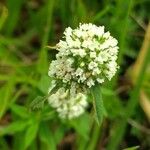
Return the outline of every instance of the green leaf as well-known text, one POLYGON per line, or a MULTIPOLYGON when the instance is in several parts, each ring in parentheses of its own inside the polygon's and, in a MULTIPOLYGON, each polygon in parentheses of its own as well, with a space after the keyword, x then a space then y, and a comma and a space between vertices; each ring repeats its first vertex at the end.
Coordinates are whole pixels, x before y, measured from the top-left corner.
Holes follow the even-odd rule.
POLYGON ((43 75, 40 80, 38 84, 38 87, 41 92, 46 95, 48 92, 48 88, 50 87, 51 81, 51 79, 52 78, 48 77, 48 75, 43 75))
POLYGON ((101 18, 102 17, 107 13, 110 11, 110 6, 108 6, 106 7, 95 15, 92 20, 92 22, 95 22, 100 20, 101 18))
POLYGON ((29 113, 26 108, 27 107, 20 106, 16 104, 13 104, 11 107, 12 112, 18 116, 20 116, 22 118, 28 118, 29 117, 29 113))
POLYGON ((8 11, 6 7, 2 5, 2 7, 0 4, 0 12, 1 10, 0 15, 0 31, 2 28, 3 27, 8 15, 8 11))
POLYGON ((0 119, 1 119, 7 110, 10 104, 11 99, 14 91, 15 81, 14 76, 13 76, 8 80, 8 84, 7 82, 6 85, 0 89, 0 99, 1 97, 0 102, 0 119))
POLYGON ((0 137, 0 146, 1 150, 10 150, 9 146, 9 142, 8 144, 4 137, 0 137))
POLYGON ((41 112, 42 120, 43 121, 51 120, 55 118, 56 112, 57 111, 53 111, 55 110, 50 107, 48 106, 50 105, 46 105, 42 110, 41 112))
POLYGON ((101 90, 102 94, 108 96, 114 96, 115 95, 115 91, 111 89, 102 87, 101 90))
POLYGON ((6 33, 9 35, 11 35, 13 32, 19 20, 19 17, 21 13, 20 12, 24 2, 24 0, 7 0, 7 7, 9 11, 8 20, 7 18, 5 29, 6 29, 6 33))
POLYGON ((136 150, 140 147, 139 146, 135 146, 133 147, 122 149, 125 150, 136 150))
POLYGON ((38 110, 42 108, 43 108, 45 100, 46 100, 46 97, 38 96, 32 101, 32 103, 30 105, 30 109, 33 110, 38 110))
POLYGON ((100 85, 97 85, 91 88, 91 93, 93 101, 94 108, 96 115, 96 119, 99 125, 102 123, 103 118, 105 110, 104 107, 102 97, 101 89, 100 85))
POLYGON ((78 134, 79 132, 79 136, 80 135, 86 140, 90 139, 89 138, 88 136, 90 129, 90 119, 88 114, 85 114, 75 119, 70 121, 72 128, 73 126, 78 134))
POLYGON ((12 123, 6 126, 0 126, 0 136, 2 136, 8 134, 13 134, 17 132, 23 131, 26 127, 28 124, 28 122, 23 120, 19 121, 15 121, 12 123))
POLYGON ((55 141, 54 136, 46 123, 42 122, 44 123, 41 123, 39 133, 40 140, 46 144, 47 149, 54 150, 56 150, 56 145, 55 141))
POLYGON ((38 64, 37 69, 39 73, 43 74, 47 73, 48 67, 47 56, 48 58, 47 53, 47 49, 46 51, 45 47, 48 43, 48 40, 50 32, 52 28, 51 29, 52 25, 51 27, 52 23, 52 21, 54 6, 54 0, 48 0, 46 7, 47 6, 46 10, 47 8, 46 12, 47 11, 46 15, 43 17, 46 18, 46 24, 45 26, 46 30, 44 30, 43 38, 41 39, 43 39, 41 49, 39 56, 38 64))
POLYGON ((24 145, 24 149, 27 149, 30 145, 30 143, 31 145, 33 141, 36 137, 39 125, 39 124, 36 120, 32 122, 28 128, 26 132, 24 140, 24 144, 22 145, 24 145))
POLYGON ((66 128, 64 126, 60 124, 57 128, 54 134, 55 142, 57 144, 59 144, 62 140, 65 134, 66 128))
POLYGON ((11 150, 24 150, 24 144, 23 146, 24 142, 24 132, 19 132, 13 135, 13 143, 11 148, 13 149, 11 150))

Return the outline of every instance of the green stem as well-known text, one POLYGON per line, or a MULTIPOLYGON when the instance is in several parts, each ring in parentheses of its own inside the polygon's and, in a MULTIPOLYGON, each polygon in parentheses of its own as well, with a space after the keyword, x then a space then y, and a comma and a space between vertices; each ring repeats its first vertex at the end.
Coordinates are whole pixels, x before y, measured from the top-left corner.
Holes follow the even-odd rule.
POLYGON ((95 150, 100 136, 100 129, 101 131, 100 125, 99 127, 95 121, 94 126, 93 133, 89 144, 87 150, 95 150))

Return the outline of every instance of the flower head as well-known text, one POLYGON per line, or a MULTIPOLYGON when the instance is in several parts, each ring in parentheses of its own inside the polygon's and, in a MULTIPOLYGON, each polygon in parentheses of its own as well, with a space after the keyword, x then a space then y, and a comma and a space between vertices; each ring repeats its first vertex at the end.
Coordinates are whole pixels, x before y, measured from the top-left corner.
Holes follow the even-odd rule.
POLYGON ((118 68, 117 61, 116 63, 118 52, 118 41, 110 35, 110 33, 104 31, 104 26, 97 26, 90 23, 88 24, 80 24, 78 28, 74 29, 69 27, 65 29, 64 34, 63 40, 60 40, 56 47, 58 51, 56 56, 56 60, 53 60, 50 65, 48 75, 54 79, 56 84, 62 85, 58 90, 49 97, 49 102, 52 107, 56 108, 57 111, 62 118, 72 118, 79 115, 83 113, 87 105, 86 98, 85 93, 86 95, 86 88, 90 88, 96 84, 100 84, 107 80, 111 80, 115 74, 118 68))
POLYGON ((90 23, 88 24, 80 24, 78 28, 76 29, 71 29, 70 27, 66 28, 65 32, 64 33, 64 40, 61 40, 56 46, 57 50, 59 51, 57 55, 56 56, 56 60, 52 61, 50 65, 49 71, 49 75, 57 80, 57 79, 62 80, 63 83, 71 84, 72 80, 73 81, 79 84, 90 87, 95 85, 97 83, 101 83, 105 81, 106 79, 111 80, 111 79, 115 74, 117 70, 118 66, 116 62, 117 58, 118 51, 117 40, 111 36, 109 32, 104 32, 104 26, 99 26, 99 27, 90 23))
POLYGON ((77 90, 74 82, 71 87, 71 89, 67 89, 67 90, 63 87, 60 88, 55 92, 48 97, 48 101, 51 106, 56 109, 56 110, 61 118, 66 119, 66 118, 71 119, 77 117, 83 113, 88 104, 86 99, 86 95, 80 92, 77 92, 77 90))

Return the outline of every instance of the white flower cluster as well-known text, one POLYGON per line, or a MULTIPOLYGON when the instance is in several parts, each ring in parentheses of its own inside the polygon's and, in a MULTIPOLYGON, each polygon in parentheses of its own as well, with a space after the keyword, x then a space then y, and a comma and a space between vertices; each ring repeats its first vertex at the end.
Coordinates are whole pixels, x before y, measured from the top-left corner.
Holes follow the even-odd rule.
MULTIPOLYGON (((118 50, 119 49, 117 45, 118 43, 116 39, 111 36, 109 32, 104 32, 104 26, 97 26, 90 23, 88 24, 80 24, 78 28, 74 29, 69 27, 65 30, 63 39, 55 46, 58 51, 56 56, 56 60, 53 60, 50 65, 49 71, 48 75, 55 80, 60 82, 64 85, 71 87, 73 82, 80 86, 80 87, 89 88, 93 86, 97 83, 103 83, 106 79, 110 80, 115 74, 118 68, 118 66, 116 62, 117 58, 118 50)), ((68 108, 66 107, 67 103, 71 103, 71 96, 69 101, 67 98, 63 103, 65 108, 58 109, 59 114, 63 114, 67 112, 68 108)), ((54 95, 59 95, 60 91, 62 96, 62 91, 61 87, 54 95)), ((79 93, 75 93, 78 94, 72 99, 77 99, 79 93)), ((65 93, 70 91, 63 89, 64 94, 65 93)), ((58 98, 54 98, 59 102, 58 98)), ((86 99, 81 96, 81 99, 86 99)), ((60 116, 66 116, 65 114, 60 116)), ((53 104, 50 102, 51 106, 53 104)))
POLYGON ((52 61, 49 71, 49 76, 53 77, 57 79, 61 79, 64 83, 68 83, 69 84, 73 81, 83 84, 89 87, 94 86, 96 82, 100 83, 104 82, 106 78, 110 80, 115 74, 117 70, 118 66, 116 62, 117 58, 118 51, 117 40, 111 36, 109 32, 104 32, 104 26, 97 27, 96 25, 90 24, 81 24, 78 28, 73 30, 69 27, 65 29, 64 36, 64 41, 60 40, 60 41, 56 46, 57 50, 59 51, 57 55, 56 56, 56 60, 52 61))
POLYGON ((67 89, 67 90, 63 87, 59 88, 59 89, 48 97, 48 101, 51 106, 56 109, 56 110, 61 118, 66 119, 66 118, 71 119, 77 117, 83 113, 88 104, 86 99, 86 95, 80 92, 77 93, 76 90, 75 84, 72 84, 71 89, 67 89))

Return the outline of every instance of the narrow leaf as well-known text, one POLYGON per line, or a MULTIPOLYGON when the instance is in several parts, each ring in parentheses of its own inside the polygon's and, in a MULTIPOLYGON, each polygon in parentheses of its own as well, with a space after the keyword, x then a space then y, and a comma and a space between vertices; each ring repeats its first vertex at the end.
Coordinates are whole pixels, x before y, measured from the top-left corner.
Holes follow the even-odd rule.
POLYGON ((0 31, 2 28, 3 27, 8 15, 8 11, 6 7, 4 6, 0 6, 0 11, 1 9, 2 13, 0 13, 0 31))
POLYGON ((123 149, 124 150, 136 150, 140 147, 138 146, 134 146, 132 147, 131 147, 123 149))
POLYGON ((32 122, 32 124, 31 124, 26 132, 24 142, 24 149, 27 149, 31 144, 36 137, 39 125, 39 123, 37 122, 32 122))
POLYGON ((22 118, 28 118, 29 116, 29 114, 26 108, 26 107, 21 106, 16 104, 13 104, 11 107, 11 111, 18 116, 22 118))
POLYGON ((12 123, 6 126, 0 126, 0 136, 5 136, 3 135, 10 134, 8 135, 13 134, 15 134, 13 133, 19 132, 24 130, 28 124, 28 122, 23 120, 19 120, 21 121, 15 121, 12 123))
POLYGON ((101 91, 100 87, 101 89, 100 85, 97 85, 91 88, 91 93, 93 100, 94 109, 96 114, 96 119, 99 125, 102 123, 104 112, 104 107, 102 97, 101 91))
POLYGON ((56 145, 53 133, 51 132, 54 132, 50 130, 47 124, 43 122, 42 124, 41 122, 39 133, 40 140, 46 144, 47 149, 54 150, 56 150, 56 145))
POLYGON ((0 119, 1 119, 7 110, 10 104, 12 96, 14 89, 15 83, 14 76, 12 76, 9 80, 7 84, 6 82, 6 85, 0 89, 0 99, 1 97, 0 104, 0 119))

